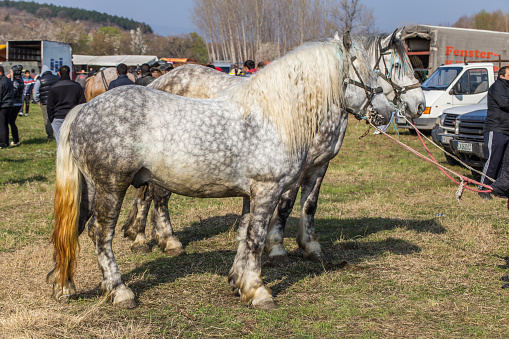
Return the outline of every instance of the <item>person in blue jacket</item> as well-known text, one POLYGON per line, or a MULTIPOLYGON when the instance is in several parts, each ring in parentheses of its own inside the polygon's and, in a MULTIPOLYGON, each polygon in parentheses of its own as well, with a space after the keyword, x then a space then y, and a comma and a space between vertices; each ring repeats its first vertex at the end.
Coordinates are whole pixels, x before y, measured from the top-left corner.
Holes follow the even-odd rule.
POLYGON ((116 66, 118 78, 115 80, 111 81, 108 87, 108 90, 111 90, 113 88, 126 85, 134 85, 134 82, 129 79, 127 75, 128 68, 126 64, 120 63, 117 67, 116 66))

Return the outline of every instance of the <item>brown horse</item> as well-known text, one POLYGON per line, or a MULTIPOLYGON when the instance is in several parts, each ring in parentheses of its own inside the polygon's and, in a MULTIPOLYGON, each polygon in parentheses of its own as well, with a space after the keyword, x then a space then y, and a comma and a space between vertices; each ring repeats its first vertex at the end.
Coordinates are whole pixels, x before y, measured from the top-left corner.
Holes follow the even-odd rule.
MULTIPOLYGON (((86 79, 85 94, 86 100, 87 102, 99 95, 104 93, 107 91, 109 83, 117 78, 116 67, 110 67, 96 73, 96 74, 86 79)), ((134 82, 137 76, 134 72, 128 72, 128 78, 134 82)))

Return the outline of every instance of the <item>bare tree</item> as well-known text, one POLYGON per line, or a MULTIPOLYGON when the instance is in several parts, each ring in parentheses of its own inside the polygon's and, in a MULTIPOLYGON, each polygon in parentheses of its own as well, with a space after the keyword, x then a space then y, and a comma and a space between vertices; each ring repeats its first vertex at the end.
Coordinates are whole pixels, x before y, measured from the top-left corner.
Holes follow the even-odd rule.
POLYGON ((297 45, 309 40, 331 35, 335 31, 374 32, 374 24, 372 11, 361 4, 360 0, 253 0, 248 2, 240 0, 195 0, 192 15, 193 21, 205 35, 207 48, 211 59, 216 60, 221 59, 236 62, 251 59, 265 58, 269 55, 273 57, 280 56, 297 45))
POLYGON ((342 0, 338 3, 333 4, 331 9, 332 13, 332 25, 336 25, 339 31, 344 32, 349 31, 353 33, 373 33, 375 30, 374 23, 373 10, 365 7, 360 0, 342 0))

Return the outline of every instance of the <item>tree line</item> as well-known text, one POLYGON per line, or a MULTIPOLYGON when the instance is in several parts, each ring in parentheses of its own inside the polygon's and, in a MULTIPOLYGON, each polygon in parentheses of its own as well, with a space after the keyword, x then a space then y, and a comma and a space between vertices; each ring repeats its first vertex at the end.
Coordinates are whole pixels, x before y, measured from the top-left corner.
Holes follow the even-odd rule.
POLYGON ((74 20, 61 16, 55 18, 48 16, 35 15, 26 11, 11 7, 4 7, 0 6, 0 41, 4 43, 9 40, 48 40, 70 43, 74 54, 97 55, 139 54, 154 55, 161 57, 188 57, 204 63, 208 62, 209 58, 204 41, 198 34, 194 33, 163 37, 145 30, 140 26, 133 29, 127 30, 111 25, 109 21, 97 23, 85 20, 74 20))
POLYGON ((126 18, 99 12, 94 10, 93 11, 84 9, 53 5, 51 4, 39 4, 32 1, 18 1, 2 0, 0 3, 0 7, 7 7, 14 8, 28 12, 39 17, 48 19, 53 18, 67 18, 74 21, 79 20, 83 20, 98 23, 102 23, 107 22, 126 30, 137 29, 139 26, 144 33, 153 33, 152 28, 147 24, 126 18))
POLYGON ((322 37, 330 37, 336 31, 342 33, 348 30, 354 33, 372 33, 376 31, 372 10, 364 6, 360 0, 254 0, 246 2, 245 0, 194 0, 192 15, 193 22, 203 33, 206 38, 208 52, 212 60, 229 60, 236 62, 252 59, 256 61, 271 60, 284 54, 291 49, 305 41, 316 39, 322 37))
POLYGON ((460 17, 456 23, 454 23, 453 27, 464 28, 479 29, 496 31, 505 32, 509 32, 509 13, 505 13, 500 10, 494 11, 490 13, 484 10, 483 10, 478 13, 471 16, 464 16, 460 17))

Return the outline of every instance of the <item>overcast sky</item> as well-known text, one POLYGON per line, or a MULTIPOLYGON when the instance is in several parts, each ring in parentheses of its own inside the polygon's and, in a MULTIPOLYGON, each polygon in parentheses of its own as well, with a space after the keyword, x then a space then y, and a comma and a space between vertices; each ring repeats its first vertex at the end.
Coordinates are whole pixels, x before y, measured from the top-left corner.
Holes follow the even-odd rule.
MULTIPOLYGON (((483 9, 489 12, 500 9, 505 13, 509 12, 509 0, 463 0, 459 1, 441 0, 414 1, 404 0, 361 0, 365 6, 373 9, 376 25, 381 31, 390 32, 396 28, 413 24, 451 25, 464 15, 469 16, 478 12, 483 9)), ((130 18, 149 24, 156 33, 164 36, 197 31, 196 27, 192 23, 190 11, 193 5, 193 0, 150 0, 146 2, 137 0, 84 0, 80 1, 72 0, 56 0, 50 1, 34 0, 39 3, 51 3, 56 5, 82 8, 130 18)), ((245 0, 245 4, 249 6, 249 0, 245 0)))

